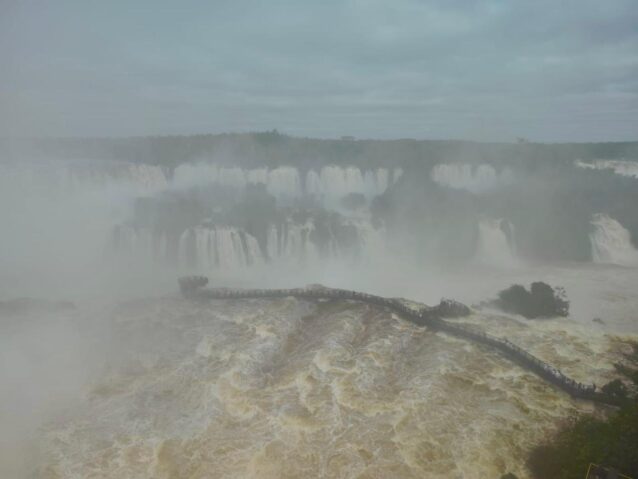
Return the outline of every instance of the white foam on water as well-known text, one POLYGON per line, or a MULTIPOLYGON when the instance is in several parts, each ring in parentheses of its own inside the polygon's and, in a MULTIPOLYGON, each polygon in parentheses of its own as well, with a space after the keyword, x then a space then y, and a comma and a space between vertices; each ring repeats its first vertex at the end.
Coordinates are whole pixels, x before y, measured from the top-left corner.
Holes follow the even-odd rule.
MULTIPOLYGON (((560 420, 592 408, 565 395, 502 358, 466 342, 429 332, 394 317, 386 311, 351 302, 335 302, 324 305, 295 300, 219 301, 200 303, 164 298, 120 306, 115 326, 127 333, 122 339, 134 353, 106 376, 95 377, 84 404, 75 408, 64 420, 46 425, 38 439, 40 454, 34 464, 51 477, 209 477, 291 478, 296 477, 393 477, 401 479, 424 477, 498 477, 508 471, 527 477, 522 454, 555 429, 560 420), (155 354, 159 351, 158 359, 140 361, 155 354)), ((507 318, 478 315, 468 320, 505 334, 576 377, 590 377, 592 358, 596 358, 595 380, 602 381, 613 368, 605 337, 584 341, 569 322, 563 325, 545 323, 538 331, 507 318)))

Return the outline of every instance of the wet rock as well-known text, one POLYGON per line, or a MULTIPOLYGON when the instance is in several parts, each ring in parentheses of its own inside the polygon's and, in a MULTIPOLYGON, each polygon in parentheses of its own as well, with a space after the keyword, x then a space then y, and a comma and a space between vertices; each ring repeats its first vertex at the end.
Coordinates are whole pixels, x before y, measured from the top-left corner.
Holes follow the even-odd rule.
POLYGON ((560 287, 553 288, 549 284, 542 282, 533 282, 528 291, 524 286, 516 284, 500 292, 497 300, 493 302, 493 305, 506 312, 519 314, 529 319, 539 318, 564 317, 568 316, 569 312, 569 302, 566 297, 564 289, 560 287))

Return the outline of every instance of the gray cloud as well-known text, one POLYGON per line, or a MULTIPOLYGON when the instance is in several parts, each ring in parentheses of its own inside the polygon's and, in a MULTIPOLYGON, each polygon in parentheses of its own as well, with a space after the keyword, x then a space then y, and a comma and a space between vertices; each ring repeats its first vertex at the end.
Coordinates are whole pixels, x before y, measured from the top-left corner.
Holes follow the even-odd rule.
POLYGON ((507 140, 523 135, 539 141, 585 141, 634 139, 638 126, 638 7, 634 1, 420 1, 416 0, 272 1, 101 2, 85 1, 50 2, 5 0, 0 10, 0 63, 4 65, 0 93, 0 135, 131 135, 279 129, 297 135, 333 137, 348 134, 365 137, 461 138, 507 140))

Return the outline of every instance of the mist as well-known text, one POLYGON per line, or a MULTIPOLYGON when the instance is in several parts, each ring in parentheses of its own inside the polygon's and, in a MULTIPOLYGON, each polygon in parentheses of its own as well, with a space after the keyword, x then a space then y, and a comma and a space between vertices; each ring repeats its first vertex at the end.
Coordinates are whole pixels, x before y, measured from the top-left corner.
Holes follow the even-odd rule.
POLYGON ((638 9, 631 1, 542 3, 377 1, 244 3, 214 2, 111 4, 69 2, 47 5, 9 0, 0 9, 0 246, 0 476, 9 478, 140 477, 400 477, 538 477, 528 458, 574 417, 612 418, 609 407, 567 393, 505 355, 431 325, 439 320, 515 345, 580 386, 618 382, 635 388, 617 366, 638 339, 638 143, 636 139, 638 9), (430 314, 444 297, 459 302, 469 313, 419 324, 388 308, 348 298, 313 300, 298 296, 225 299, 219 292, 320 286, 393 298, 394 303, 430 314), (569 313, 533 319, 498 306, 502 290, 536 281, 566 292, 569 313), (182 277, 207 277, 208 285, 192 293, 177 286, 182 277))
POLYGON ((41 141, 11 149, 2 165, 2 248, 3 382, 12 393, 4 398, 3 464, 8 474, 21 474, 33 466, 26 458, 40 456, 43 465, 52 459, 40 451, 46 431, 99 400, 111 378, 179 356, 192 332, 151 331, 132 318, 158 314, 158 320, 179 312, 143 312, 155 297, 164 310, 176 296, 176 278, 187 274, 206 275, 214 287, 253 288, 296 287, 315 283, 435 304, 444 296, 478 306, 511 284, 543 280, 566 287, 573 305, 565 335, 635 334, 635 324, 626 314, 637 304, 633 292, 638 284, 635 240, 638 222, 631 208, 637 190, 631 162, 626 156, 634 144, 607 145, 603 161, 598 146, 509 145, 418 142, 423 158, 416 162, 413 141, 383 142, 299 139, 275 132, 243 135, 131 140, 101 140, 98 145, 85 140, 41 141), (146 150, 179 152, 169 161, 125 161, 144 145, 146 150), (596 317, 604 317, 604 325, 591 325, 596 317))

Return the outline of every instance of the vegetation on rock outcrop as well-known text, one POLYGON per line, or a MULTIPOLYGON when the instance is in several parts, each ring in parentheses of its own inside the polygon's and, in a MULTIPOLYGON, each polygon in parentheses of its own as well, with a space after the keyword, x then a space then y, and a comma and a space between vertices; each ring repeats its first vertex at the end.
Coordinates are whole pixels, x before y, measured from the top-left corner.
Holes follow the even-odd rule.
POLYGON ((568 316, 569 311, 569 302, 566 298, 565 290, 560 287, 553 288, 545 282, 533 282, 529 291, 523 285, 513 285, 499 293, 494 305, 504 311, 519 314, 529 319, 544 317, 568 316))
POLYGON ((638 343, 632 343, 633 351, 625 356, 627 364, 617 364, 616 369, 628 379, 629 387, 617 379, 602 387, 606 392, 616 394, 623 398, 624 405, 618 410, 611 413, 607 419, 601 419, 588 414, 572 421, 556 434, 551 440, 534 448, 528 459, 528 466, 534 477, 540 479, 580 479, 584 477, 591 462, 632 477, 638 477, 638 398, 635 393, 638 388, 638 343))

